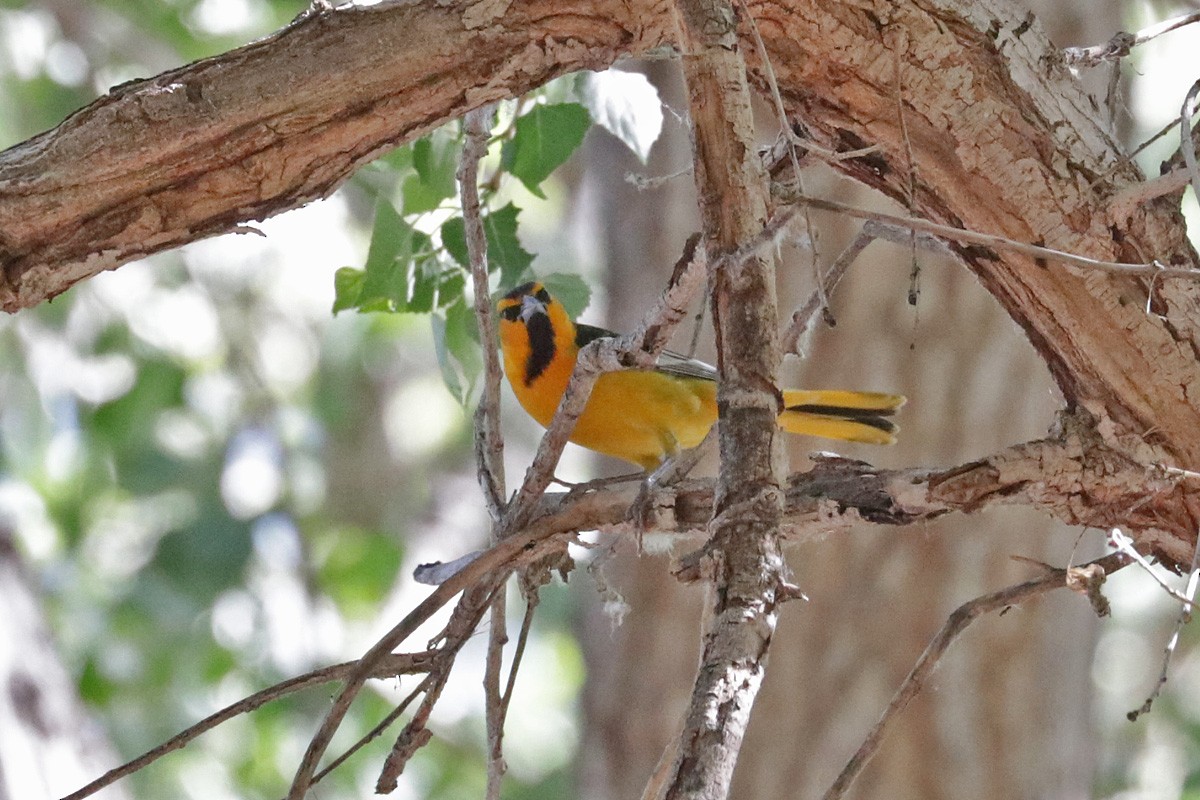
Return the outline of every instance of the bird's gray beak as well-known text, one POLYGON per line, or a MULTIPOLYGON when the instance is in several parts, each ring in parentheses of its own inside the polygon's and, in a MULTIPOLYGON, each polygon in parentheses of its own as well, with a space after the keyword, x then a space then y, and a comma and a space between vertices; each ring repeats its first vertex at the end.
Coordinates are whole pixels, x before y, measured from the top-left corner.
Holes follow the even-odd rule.
POLYGON ((546 315, 546 305, 532 295, 526 295, 522 296, 522 303, 520 317, 523 323, 528 323, 531 318, 538 314, 546 315))

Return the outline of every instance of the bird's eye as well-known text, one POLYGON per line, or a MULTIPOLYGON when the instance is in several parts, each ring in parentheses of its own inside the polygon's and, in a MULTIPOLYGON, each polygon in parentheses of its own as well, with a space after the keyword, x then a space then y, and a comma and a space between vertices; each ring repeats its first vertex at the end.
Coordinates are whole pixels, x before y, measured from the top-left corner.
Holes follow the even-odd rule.
POLYGON ((516 322, 519 318, 521 309, 520 305, 509 305, 501 309, 500 313, 503 318, 511 322, 516 322))

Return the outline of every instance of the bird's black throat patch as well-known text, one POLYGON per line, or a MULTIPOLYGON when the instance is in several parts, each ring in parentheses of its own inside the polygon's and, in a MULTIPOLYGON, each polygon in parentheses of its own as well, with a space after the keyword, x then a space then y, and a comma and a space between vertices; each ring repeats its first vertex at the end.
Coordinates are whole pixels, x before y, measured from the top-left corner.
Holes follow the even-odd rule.
POLYGON ((524 383, 527 387, 542 374, 554 358, 556 350, 554 331, 549 318, 545 313, 534 313, 525 324, 529 338, 530 349, 524 372, 524 383))

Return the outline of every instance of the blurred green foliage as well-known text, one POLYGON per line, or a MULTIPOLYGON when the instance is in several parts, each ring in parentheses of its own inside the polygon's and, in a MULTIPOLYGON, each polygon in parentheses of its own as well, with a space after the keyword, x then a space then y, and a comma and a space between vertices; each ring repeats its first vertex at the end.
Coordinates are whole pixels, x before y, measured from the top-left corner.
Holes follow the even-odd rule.
MULTIPOLYGON (((263 223, 268 238, 232 237, 205 242, 97 277, 49 303, 0 322, 0 516, 10 520, 42 581, 49 617, 82 696, 106 726, 124 759, 136 756, 213 711, 267 685, 357 653, 411 595, 412 542, 437 533, 465 505, 455 480, 474 486, 467 414, 481 364, 454 179, 461 134, 456 123, 387 155, 358 174, 340 197, 298 213, 313 221, 263 223), (330 315, 332 311, 404 312, 330 315)), ((306 7, 295 0, 101 0, 86 4, 0 1, 0 107, 0 146, 8 146, 53 126, 112 86, 266 36, 306 7)), ((206 796, 273 799, 281 795, 334 686, 273 703, 223 726, 130 779, 136 797, 182 797, 202 784, 206 796)), ((483 787, 484 745, 479 698, 434 724, 438 737, 409 768, 409 790, 430 798, 460 798, 483 787)), ((530 98, 498 137, 516 148, 511 172, 533 192, 578 145, 590 122, 582 106, 530 98), (569 127, 568 148, 548 141, 569 127)), ((486 190, 486 226, 497 290, 528 278, 535 257, 520 242, 520 209, 497 181, 486 190)), ((566 797, 572 735, 532 736, 525 749, 553 740, 556 755, 523 759, 538 766, 507 777, 506 798, 566 797)), ((534 633, 555 676, 532 688, 568 710, 583 677, 574 640, 534 633)), ((365 795, 391 742, 385 734, 327 779, 320 791, 330 796, 365 795)), ((336 743, 346 747, 389 711, 407 683, 363 694, 336 743)), ((546 279, 574 312, 583 311, 590 293, 578 275, 558 274, 546 279)), ((565 625, 562 600, 548 603, 547 626, 565 625)), ((471 506, 470 535, 485 532, 480 502, 471 506)))

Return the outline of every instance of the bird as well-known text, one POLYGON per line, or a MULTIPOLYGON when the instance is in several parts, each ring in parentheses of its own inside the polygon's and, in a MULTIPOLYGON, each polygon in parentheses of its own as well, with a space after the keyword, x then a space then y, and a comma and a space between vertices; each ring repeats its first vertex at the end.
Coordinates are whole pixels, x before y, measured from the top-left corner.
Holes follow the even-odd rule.
MULTIPOLYGON (((600 374, 569 440, 588 449, 621 459, 650 472, 681 450, 699 446, 717 419, 717 370, 707 363, 666 351, 653 368, 619 370, 600 374)), ((591 341, 618 335, 600 327, 574 322, 563 305, 540 282, 532 281, 513 288, 498 300, 499 338, 505 374, 521 407, 541 425, 548 428, 570 380, 579 351, 591 341)), ((903 395, 839 390, 787 390, 782 392, 784 410, 778 415, 778 424, 785 432, 876 444, 893 444, 898 427, 888 418, 906 402, 903 395)))

